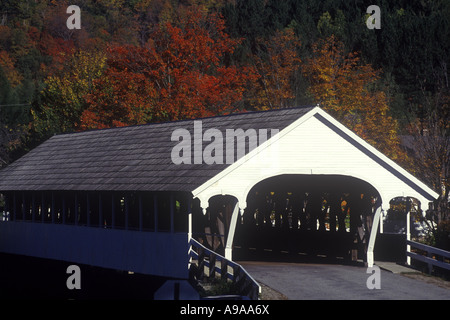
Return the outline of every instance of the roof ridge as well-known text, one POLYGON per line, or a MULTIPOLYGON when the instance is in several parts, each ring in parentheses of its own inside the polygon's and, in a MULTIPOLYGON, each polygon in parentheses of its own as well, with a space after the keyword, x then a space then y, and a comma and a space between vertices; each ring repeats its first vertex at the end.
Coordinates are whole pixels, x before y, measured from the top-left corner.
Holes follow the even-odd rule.
POLYGON ((61 136, 77 134, 105 131, 114 130, 118 130, 127 128, 131 128, 148 126, 163 125, 179 123, 198 120, 217 119, 217 118, 228 117, 241 116, 257 114, 266 113, 279 112, 289 110, 301 110, 312 109, 315 107, 312 105, 306 105, 302 106, 293 107, 274 109, 264 110, 246 111, 242 112, 218 115, 211 116, 198 118, 184 119, 168 121, 158 122, 151 122, 143 124, 130 125, 118 127, 113 127, 98 129, 90 129, 82 131, 69 132, 53 134, 55 135, 53 137, 57 136, 61 136))

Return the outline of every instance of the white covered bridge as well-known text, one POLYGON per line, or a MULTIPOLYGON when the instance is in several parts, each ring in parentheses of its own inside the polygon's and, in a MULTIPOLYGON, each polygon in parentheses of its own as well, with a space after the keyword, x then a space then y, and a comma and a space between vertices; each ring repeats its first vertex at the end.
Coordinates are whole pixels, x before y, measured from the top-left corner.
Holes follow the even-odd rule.
POLYGON ((324 245, 347 252, 356 238, 365 245, 361 252, 369 265, 373 264, 373 253, 381 212, 388 210, 390 200, 399 196, 416 198, 424 211, 439 195, 318 107, 308 107, 236 114, 192 120, 81 132, 54 136, 0 172, 0 189, 3 217, 0 223, 0 251, 5 252, 81 263, 173 278, 187 278, 188 241, 191 237, 232 259, 235 246, 243 247, 253 241, 263 241, 267 247, 289 234, 286 250, 298 250, 298 245, 305 247, 314 246, 312 239, 332 239, 324 245), (335 242, 331 234, 336 236, 350 241, 335 242))

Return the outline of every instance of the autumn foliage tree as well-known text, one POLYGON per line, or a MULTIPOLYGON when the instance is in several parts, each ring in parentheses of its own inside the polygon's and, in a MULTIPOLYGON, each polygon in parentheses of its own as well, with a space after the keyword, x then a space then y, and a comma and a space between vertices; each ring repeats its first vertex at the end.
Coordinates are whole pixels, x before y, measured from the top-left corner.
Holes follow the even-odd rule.
POLYGON ((14 87, 20 84, 23 79, 23 77, 15 68, 13 59, 9 56, 8 52, 4 51, 0 51, 0 67, 4 69, 3 70, 11 86, 14 87))
POLYGON ((85 97, 88 93, 94 91, 94 81, 102 75, 106 65, 106 56, 102 52, 96 51, 88 51, 78 50, 71 53, 68 60, 64 67, 53 75, 49 75, 45 80, 45 86, 41 93, 41 105, 37 108, 33 108, 31 111, 33 118, 32 124, 34 131, 44 136, 51 134, 65 132, 72 132, 80 129, 80 118, 83 112, 87 107, 85 97))
POLYGON ((343 44, 336 40, 334 35, 327 39, 314 44, 312 57, 306 60, 302 70, 305 76, 309 79, 311 84, 309 92, 322 108, 326 110, 364 139, 393 159, 404 163, 408 160, 400 147, 398 135, 398 124, 389 114, 388 98, 383 91, 377 89, 377 82, 381 74, 368 64, 363 64, 356 53, 345 54, 343 44))
POLYGON ((239 40, 231 39, 224 31, 225 27, 223 19, 217 14, 208 14, 196 9, 187 11, 178 23, 167 22, 158 27, 145 46, 121 46, 110 48, 108 55, 108 67, 104 76, 96 81, 97 91, 89 94, 86 98, 90 106, 81 116, 82 128, 100 128, 145 123, 153 121, 175 120, 220 114, 233 111, 242 97, 248 82, 254 81, 257 76, 252 68, 227 65, 226 59, 234 50, 239 40))
POLYGON ((259 40, 258 51, 253 58, 255 67, 260 77, 253 87, 253 98, 250 100, 254 108, 261 110, 290 107, 295 106, 291 103, 295 100, 294 79, 300 66, 301 60, 298 54, 300 42, 292 29, 286 28, 287 29, 277 31, 273 36, 266 40, 259 40))
MULTIPOLYGON (((428 95, 424 90, 421 104, 417 106, 417 110, 411 110, 410 116, 411 116, 408 128, 409 133, 407 143, 412 155, 412 159, 416 175, 440 193, 440 197, 435 204, 435 211, 436 215, 435 219, 438 229, 442 226, 438 225, 445 220, 449 221, 450 217, 450 204, 449 200, 450 184, 450 85, 443 79, 436 82, 440 84, 439 90, 433 95, 428 95)), ((447 240, 450 233, 450 228, 446 232, 447 240)), ((439 231, 433 228, 433 232, 439 231)))

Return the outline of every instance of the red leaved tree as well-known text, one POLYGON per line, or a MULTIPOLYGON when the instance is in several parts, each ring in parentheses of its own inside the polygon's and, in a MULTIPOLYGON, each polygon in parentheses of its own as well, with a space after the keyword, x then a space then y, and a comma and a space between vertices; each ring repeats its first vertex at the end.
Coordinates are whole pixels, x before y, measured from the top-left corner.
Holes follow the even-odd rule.
POLYGON ((199 10, 190 10, 176 24, 171 22, 163 24, 154 32, 145 46, 141 47, 129 45, 109 48, 108 67, 103 78, 98 79, 95 86, 99 90, 85 97, 90 106, 83 114, 81 120, 83 128, 99 128, 147 123, 153 121, 175 120, 220 114, 232 111, 241 100, 247 84, 254 81, 258 77, 252 68, 239 67, 225 64, 226 57, 233 53, 238 41, 229 37, 225 32, 224 20, 217 14, 206 14, 199 10))

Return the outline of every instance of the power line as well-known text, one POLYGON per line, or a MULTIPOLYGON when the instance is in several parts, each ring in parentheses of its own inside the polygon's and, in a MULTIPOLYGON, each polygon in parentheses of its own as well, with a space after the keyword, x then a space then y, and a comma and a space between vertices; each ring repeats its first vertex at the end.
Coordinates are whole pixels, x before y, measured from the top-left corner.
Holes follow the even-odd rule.
POLYGON ((29 103, 27 104, 10 104, 0 105, 0 107, 6 107, 21 106, 30 106, 31 104, 29 103))

